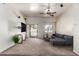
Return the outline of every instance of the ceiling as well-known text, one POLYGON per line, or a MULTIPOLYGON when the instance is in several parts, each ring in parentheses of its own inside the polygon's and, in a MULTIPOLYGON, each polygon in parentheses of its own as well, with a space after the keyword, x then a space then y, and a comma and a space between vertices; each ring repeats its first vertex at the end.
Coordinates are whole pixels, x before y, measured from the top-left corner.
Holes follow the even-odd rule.
MULTIPOLYGON (((43 9, 47 9, 48 5, 48 3, 13 3, 9 5, 13 6, 12 7, 16 8, 21 12, 23 16, 33 16, 46 17, 52 17, 47 15, 41 14, 39 14, 46 11, 43 9)), ((50 4, 51 10, 52 12, 56 12, 56 14, 54 14, 55 17, 58 16, 66 10, 70 4, 67 3, 63 4, 63 7, 60 7, 60 4, 62 3, 52 3, 50 4)))

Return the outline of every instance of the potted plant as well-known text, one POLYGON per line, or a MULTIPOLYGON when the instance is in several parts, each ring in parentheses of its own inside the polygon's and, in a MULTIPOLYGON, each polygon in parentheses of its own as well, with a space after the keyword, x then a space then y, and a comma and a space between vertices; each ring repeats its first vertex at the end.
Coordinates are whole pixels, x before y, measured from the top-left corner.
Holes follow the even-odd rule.
POLYGON ((23 42, 23 38, 21 34, 17 34, 12 37, 12 41, 16 44, 21 43, 23 42))

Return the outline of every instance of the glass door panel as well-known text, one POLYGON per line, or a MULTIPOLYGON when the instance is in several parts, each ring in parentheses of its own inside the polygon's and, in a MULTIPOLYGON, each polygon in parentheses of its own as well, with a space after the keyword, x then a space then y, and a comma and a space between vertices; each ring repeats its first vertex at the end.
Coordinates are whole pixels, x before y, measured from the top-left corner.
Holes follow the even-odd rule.
POLYGON ((38 32, 37 25, 35 24, 31 25, 30 26, 30 36, 33 37, 37 37, 37 30, 38 32))

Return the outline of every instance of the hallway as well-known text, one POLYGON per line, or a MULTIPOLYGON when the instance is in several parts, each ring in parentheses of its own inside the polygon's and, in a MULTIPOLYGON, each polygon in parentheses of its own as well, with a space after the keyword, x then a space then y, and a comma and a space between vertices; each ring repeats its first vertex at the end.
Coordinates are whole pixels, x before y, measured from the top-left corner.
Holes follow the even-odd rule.
POLYGON ((51 45, 50 43, 40 39, 32 38, 31 38, 27 39, 27 40, 22 43, 24 44, 18 44, 15 46, 7 50, 0 54, 3 55, 21 55, 28 56, 26 55, 31 56, 31 55, 36 56, 47 56, 45 55, 50 56, 64 55, 72 55, 70 56, 75 55, 72 51, 72 48, 70 47, 63 47, 65 46, 61 47, 63 46, 60 47, 51 45))

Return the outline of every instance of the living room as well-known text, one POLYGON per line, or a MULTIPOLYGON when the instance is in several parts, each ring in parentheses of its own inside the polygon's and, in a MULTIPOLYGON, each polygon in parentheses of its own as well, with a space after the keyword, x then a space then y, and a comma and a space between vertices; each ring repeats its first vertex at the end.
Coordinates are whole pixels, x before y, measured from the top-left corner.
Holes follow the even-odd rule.
POLYGON ((78 48, 79 41, 78 39, 79 35, 78 30, 79 26, 78 22, 79 16, 78 17, 79 13, 79 4, 73 3, 74 4, 68 3, 44 3, 46 4, 42 3, 32 3, 34 4, 28 3, 30 4, 26 3, 10 3, 12 4, 7 3, 4 3, 0 4, 0 16, 1 14, 0 20, 1 18, 0 23, 0 28, 1 26, 0 30, 1 34, 0 35, 1 35, 0 40, 0 50, 1 54, 0 55, 79 55, 79 46, 78 48), (15 42, 16 40, 13 39, 13 42, 12 40, 13 36, 16 36, 16 34, 22 34, 19 36, 21 36, 20 40, 20 44, 15 42), (55 50, 56 48, 57 50, 55 51, 58 51, 59 53, 54 52, 55 50), (64 52, 60 53, 62 51, 64 52), (15 52, 18 51, 20 52, 15 52), (3 26, 4 24, 4 28, 3 26), (44 43, 41 43, 42 42, 44 43), (44 49, 41 49, 42 48, 44 49), (46 49, 48 50, 45 50, 46 49), (53 50, 54 48, 54 51, 53 50))

